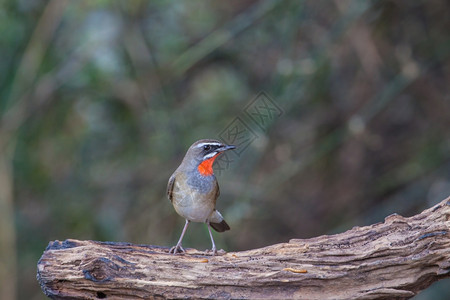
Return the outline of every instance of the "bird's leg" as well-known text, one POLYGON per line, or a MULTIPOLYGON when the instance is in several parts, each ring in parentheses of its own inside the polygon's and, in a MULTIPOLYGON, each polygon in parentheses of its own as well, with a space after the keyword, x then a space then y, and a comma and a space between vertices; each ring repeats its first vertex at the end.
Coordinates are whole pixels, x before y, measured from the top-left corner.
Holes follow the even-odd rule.
MULTIPOLYGON (((217 252, 215 244, 211 231, 211 227, 209 221, 207 223, 208 229, 212 244, 212 250, 211 248, 212 254, 212 255, 216 255, 217 253, 217 252)), ((208 250, 207 252, 209 252, 208 250)))
POLYGON ((169 253, 174 253, 172 254, 180 253, 184 253, 185 251, 185 250, 182 246, 182 240, 186 231, 190 221, 188 220, 186 220, 186 222, 180 237, 178 243, 169 250, 169 253))

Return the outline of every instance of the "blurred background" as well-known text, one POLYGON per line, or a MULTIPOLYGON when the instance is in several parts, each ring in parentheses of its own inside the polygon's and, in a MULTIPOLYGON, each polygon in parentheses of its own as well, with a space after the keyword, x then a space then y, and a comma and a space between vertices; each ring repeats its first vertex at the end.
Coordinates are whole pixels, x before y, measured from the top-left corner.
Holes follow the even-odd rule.
MULTIPOLYGON (((192 143, 201 138, 219 138, 240 146, 217 161, 216 172, 221 188, 218 206, 233 230, 215 236, 218 247, 230 251, 249 249, 289 240, 339 232, 380 221, 393 212, 409 217, 450 196, 450 3, 444 0, 400 1, 167 1, 123 1, 3 0, 0 5, 0 193, 0 299, 45 299, 35 278, 37 262, 49 241, 73 238, 172 246, 178 238, 185 220, 176 214, 166 196, 166 183, 192 143)), ((206 225, 192 224, 182 245, 202 249, 210 248, 206 225)), ((448 278, 433 285, 414 299, 449 299, 449 282, 448 278)))

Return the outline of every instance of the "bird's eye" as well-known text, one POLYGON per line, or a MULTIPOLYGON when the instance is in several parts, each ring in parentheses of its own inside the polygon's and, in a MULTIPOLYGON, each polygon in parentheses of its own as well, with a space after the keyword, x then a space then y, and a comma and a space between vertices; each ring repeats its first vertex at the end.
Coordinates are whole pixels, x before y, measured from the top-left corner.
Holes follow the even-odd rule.
POLYGON ((209 145, 204 145, 203 149, 206 151, 209 151, 211 148, 211 146, 209 145))

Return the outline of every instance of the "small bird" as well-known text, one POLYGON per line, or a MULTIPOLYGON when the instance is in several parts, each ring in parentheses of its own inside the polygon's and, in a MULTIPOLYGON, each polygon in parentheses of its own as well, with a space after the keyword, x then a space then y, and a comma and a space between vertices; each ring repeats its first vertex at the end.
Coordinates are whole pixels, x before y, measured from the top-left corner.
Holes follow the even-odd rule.
POLYGON ((218 232, 223 232, 231 229, 223 217, 216 209, 216 201, 220 193, 218 183, 212 168, 214 161, 222 152, 237 148, 233 145, 227 145, 219 141, 210 139, 203 139, 194 143, 188 150, 182 162, 169 179, 167 189, 168 198, 172 203, 177 213, 186 219, 186 222, 178 242, 175 246, 170 249, 169 253, 184 253, 185 251, 182 246, 182 240, 185 233, 190 222, 203 222, 207 224, 212 244, 212 253, 214 256, 217 252, 213 237, 211 233, 211 227, 218 232))

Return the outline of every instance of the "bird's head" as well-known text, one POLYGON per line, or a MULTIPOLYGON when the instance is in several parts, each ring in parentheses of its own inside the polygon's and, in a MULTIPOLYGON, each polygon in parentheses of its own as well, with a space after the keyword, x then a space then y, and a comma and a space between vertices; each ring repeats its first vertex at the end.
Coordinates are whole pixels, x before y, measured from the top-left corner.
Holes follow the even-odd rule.
POLYGON ((186 164, 187 162, 191 165, 194 164, 201 175, 208 176, 213 174, 212 166, 215 160, 222 152, 237 148, 233 145, 228 145, 221 142, 217 140, 209 139, 204 139, 196 142, 189 148, 185 156, 184 161, 186 164))

